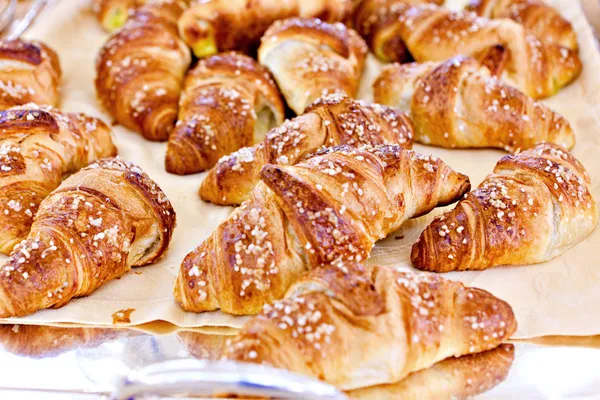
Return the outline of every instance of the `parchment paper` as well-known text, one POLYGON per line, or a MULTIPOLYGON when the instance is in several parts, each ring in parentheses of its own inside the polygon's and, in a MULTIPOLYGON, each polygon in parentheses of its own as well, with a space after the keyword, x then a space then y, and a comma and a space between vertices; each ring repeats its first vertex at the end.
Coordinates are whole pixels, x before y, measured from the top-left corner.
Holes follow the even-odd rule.
MULTIPOLYGON (((166 192, 177 212, 178 225, 167 257, 157 265, 137 269, 118 280, 113 281, 86 298, 75 300, 59 310, 47 310, 10 322, 33 323, 70 322, 88 324, 112 324, 112 313, 132 307, 131 324, 139 324, 155 320, 165 320, 184 327, 201 326, 240 326, 246 318, 235 318, 218 312, 198 314, 183 312, 172 299, 172 287, 182 258, 209 235, 232 209, 203 203, 196 194, 205 173, 184 177, 167 174, 164 169, 165 144, 147 142, 138 135, 116 125, 114 130, 120 155, 140 165, 166 192)), ((516 337, 523 338, 547 335, 588 335, 600 333, 600 228, 585 241, 558 258, 542 265, 492 269, 484 272, 451 273, 446 276, 487 290, 512 304, 520 326, 516 337)), ((27 33, 28 37, 44 40, 58 51, 64 72, 64 83, 62 89, 62 108, 69 111, 82 111, 102 118, 109 123, 112 119, 97 105, 93 82, 95 74, 94 62, 97 53, 106 38, 89 9, 88 1, 63 0, 38 19, 37 25, 27 33)), ((593 36, 578 1, 568 0, 551 1, 576 26, 584 67, 583 74, 576 82, 546 102, 569 120, 575 129, 578 142, 574 152, 587 168, 593 180, 593 193, 600 201, 600 54, 595 47, 593 36)), ((447 150, 416 145, 415 150, 437 155, 457 170, 469 175, 474 185, 478 185, 505 153, 491 150, 447 150)), ((410 222, 400 231, 377 245, 370 260, 371 264, 410 266, 410 248, 422 230, 438 212, 410 222)), ((370 82, 381 66, 371 57, 364 79, 361 97, 370 98, 370 82)), ((450 0, 452 8, 458 8, 460 2, 450 0)))

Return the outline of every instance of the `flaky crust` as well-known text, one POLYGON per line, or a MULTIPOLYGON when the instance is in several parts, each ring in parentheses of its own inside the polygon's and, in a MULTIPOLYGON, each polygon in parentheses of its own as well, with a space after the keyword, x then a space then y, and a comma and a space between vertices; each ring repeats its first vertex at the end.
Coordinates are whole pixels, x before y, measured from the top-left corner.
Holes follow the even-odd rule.
POLYGON ((179 97, 185 74, 191 62, 190 52, 184 42, 179 39, 176 27, 176 21, 184 6, 176 0, 154 0, 137 9, 122 29, 108 39, 100 51, 96 65, 96 78, 95 83, 97 95, 101 103, 117 122, 132 130, 139 132, 147 139, 157 141, 166 141, 176 122, 179 97))
POLYGON ((9 254, 15 245, 27 237, 37 210, 42 200, 60 184, 63 176, 77 171, 96 159, 116 155, 116 149, 112 141, 110 128, 101 121, 83 114, 65 113, 47 107, 41 108, 30 103, 24 107, 0 111, 0 253, 9 254))
POLYGON ((466 195, 453 210, 435 220, 427 227, 413 247, 411 257, 413 264, 419 269, 440 272, 471 269, 481 270, 500 265, 516 265, 537 263, 550 260, 584 239, 594 230, 597 224, 597 206, 590 190, 591 182, 583 166, 568 152, 559 146, 548 144, 541 144, 529 150, 502 158, 494 170, 476 190, 466 195))
POLYGON ((401 381, 396 383, 355 390, 348 393, 349 399, 382 400, 391 399, 418 400, 422 399, 439 400, 467 399, 491 389, 506 379, 514 360, 514 344, 502 344, 495 349, 456 358, 452 357, 442 361, 429 368, 411 374, 401 381))
POLYGON ((339 260, 362 260, 367 258, 375 242, 398 228, 410 218, 424 214, 438 206, 448 204, 456 200, 470 188, 468 177, 454 172, 438 158, 420 155, 393 145, 383 145, 367 150, 358 150, 346 145, 328 149, 294 166, 267 165, 262 168, 260 184, 255 187, 249 198, 222 223, 210 237, 184 259, 175 286, 175 298, 185 310, 199 312, 221 309, 225 312, 238 315, 258 313, 263 305, 282 297, 289 286, 307 269, 339 260))
POLYGON ((192 331, 177 332, 177 338, 192 357, 203 360, 220 360, 226 342, 234 336, 232 335, 210 334, 192 331))
POLYGON ((44 308, 63 306, 73 298, 85 296, 109 281, 129 271, 132 266, 140 266, 155 262, 164 254, 170 241, 175 224, 175 213, 169 201, 157 185, 137 166, 118 158, 110 158, 100 160, 81 170, 67 179, 41 203, 33 225, 27 239, 16 246, 7 262, 0 269, 0 317, 22 316, 44 308))
POLYGON ((345 96, 331 95, 320 99, 303 114, 270 131, 262 142, 250 148, 244 148, 220 160, 209 172, 200 189, 200 197, 204 200, 223 205, 238 205, 247 199, 254 186, 258 183, 260 170, 266 164, 293 165, 322 147, 343 144, 358 146, 365 145, 394 144, 411 149, 413 131, 411 121, 405 114, 387 107, 355 100, 345 96))
POLYGON ((215 165, 220 158, 242 148, 263 140, 270 127, 280 125, 284 120, 284 104, 277 87, 267 70, 250 57, 238 53, 230 52, 217 55, 202 60, 187 75, 180 101, 178 123, 169 138, 165 163, 167 172, 179 174, 189 174, 203 171, 215 165))
POLYGON ((349 17, 352 11, 352 0, 193 0, 188 10, 185 11, 179 20, 179 31, 182 37, 198 57, 208 56, 222 51, 235 50, 247 52, 257 47, 261 37, 265 32, 275 21, 293 17, 318 18, 328 22, 343 21, 349 17))
POLYGON ((258 54, 259 62, 271 71, 289 107, 297 114, 303 113, 309 105, 324 95, 331 93, 341 93, 352 97, 356 96, 363 71, 367 50, 367 46, 357 33, 341 23, 330 24, 317 19, 293 18, 273 23, 262 38, 258 54))
POLYGON ((361 273, 358 266, 339 265, 328 269, 319 269, 306 276, 290 289, 286 299, 265 307, 262 313, 248 321, 237 336, 225 350, 225 358, 246 362, 260 363, 290 370, 326 381, 343 390, 348 390, 400 381, 411 373, 429 367, 446 358, 482 352, 495 348, 514 333, 517 325, 512 309, 507 303, 480 289, 465 287, 460 283, 447 280, 433 274, 402 272, 390 267, 374 267, 361 273))
POLYGON ((543 1, 537 0, 471 0, 465 9, 475 12, 479 15, 490 19, 501 18, 509 18, 521 24, 529 31, 545 42, 555 44, 573 50, 578 50, 577 38, 576 34, 570 22, 563 17, 556 9, 543 1))
POLYGON ((496 147, 512 152, 518 149, 527 149, 543 142, 552 142, 571 150, 575 143, 574 133, 567 120, 541 103, 535 101, 515 88, 494 77, 487 68, 480 65, 475 59, 462 56, 457 56, 442 63, 432 62, 408 64, 394 64, 386 68, 374 83, 374 101, 396 108, 410 114, 415 128, 415 139, 421 143, 450 148, 496 147))
POLYGON ((18 40, 0 40, 0 110, 31 103, 42 105, 59 106, 59 90, 62 74, 57 54, 49 47, 43 43, 18 40))

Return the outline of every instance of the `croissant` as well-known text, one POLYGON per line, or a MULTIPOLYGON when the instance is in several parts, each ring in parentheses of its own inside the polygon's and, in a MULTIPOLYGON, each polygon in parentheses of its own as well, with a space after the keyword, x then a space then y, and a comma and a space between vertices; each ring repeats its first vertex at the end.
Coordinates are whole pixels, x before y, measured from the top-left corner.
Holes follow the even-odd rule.
POLYGON ((219 360, 225 344, 227 340, 234 335, 210 334, 192 331, 177 332, 177 337, 178 339, 189 354, 195 358, 203 360, 219 360))
POLYGON ((0 227, 0 252, 8 255, 15 245, 27 237, 40 202, 60 184, 63 176, 74 172, 99 158, 116 155, 116 149, 112 141, 110 129, 100 120, 80 114, 71 114, 27 104, 26 108, 19 108, 0 111, 0 227))
POLYGON ((323 95, 330 93, 342 93, 352 97, 356 96, 363 71, 367 50, 366 44, 354 30, 346 28, 342 23, 330 24, 317 19, 308 19, 295 18, 275 22, 267 31, 263 37, 258 52, 259 62, 271 71, 289 107, 297 114, 303 113, 308 106, 323 95))
POLYGON ((505 380, 514 360, 514 344, 503 344, 494 349, 479 353, 444 360, 427 369, 412 373, 400 382, 355 390, 348 393, 350 399, 358 400, 362 399, 369 400, 399 399, 406 400, 434 399, 438 400, 465 399, 487 391, 505 380))
POLYGON ((20 40, 1 40, 0 45, 0 109, 4 110, 12 107, 32 103, 43 105, 59 106, 59 87, 62 74, 57 54, 51 48, 40 42, 28 42, 20 40))
POLYGON ((367 271, 361 266, 344 263, 333 267, 314 270, 291 287, 285 299, 266 306, 261 314, 250 319, 226 349, 223 357, 239 361, 267 364, 324 380, 342 390, 351 390, 370 386, 397 382, 414 372, 427 368, 445 359, 494 349, 514 333, 517 325, 512 309, 507 303, 480 289, 465 287, 462 283, 450 281, 433 274, 403 272, 390 267, 374 267, 367 271))
POLYGON ((211 167, 223 156, 242 148, 263 140, 268 130, 273 126, 282 124, 284 118, 284 105, 276 85, 266 70, 250 57, 232 52, 217 55, 201 60, 195 68, 188 73, 180 101, 179 119, 169 139, 165 164, 168 172, 182 175, 199 172, 211 167))
POLYGON ((176 21, 183 9, 183 4, 175 0, 154 0, 141 7, 132 15, 123 28, 110 38, 101 49, 96 66, 97 75, 95 82, 97 94, 100 101, 117 122, 132 130, 139 132, 147 139, 157 141, 166 141, 176 122, 179 96, 183 79, 191 61, 189 50, 183 41, 178 38, 176 21))
POLYGON ((374 98, 376 102, 397 108, 410 114, 414 123, 415 138, 418 142, 449 148, 496 147, 512 152, 518 149, 530 148, 541 142, 552 142, 569 149, 575 145, 575 136, 567 120, 544 105, 535 101, 511 86, 500 81, 474 59, 458 56, 442 63, 430 62, 419 64, 394 64, 386 68, 374 83, 374 98))
POLYGON ((190 6, 179 19, 179 31, 181 36, 192 49, 197 57, 209 56, 222 51, 237 50, 247 52, 255 48, 259 43, 261 37, 274 21, 293 17, 320 18, 327 22, 344 21, 349 17, 352 11, 353 0, 193 0, 190 6))
POLYGON ((433 221, 425 230, 412 248, 411 260, 416 267, 423 270, 442 272, 467 269, 482 270, 495 266, 539 263, 552 259, 587 237, 597 226, 597 208, 590 189, 591 182, 583 166, 569 153, 561 147, 551 144, 541 144, 529 150, 502 158, 493 171, 476 190, 466 195, 453 210, 433 221))
POLYGON ((509 18, 521 24, 529 31, 547 43, 552 43, 573 50, 578 50, 577 38, 576 34, 570 22, 563 17, 555 8, 542 1, 536 0, 470 0, 466 9, 486 18, 509 18))
POLYGON ((425 214, 437 206, 450 204, 471 188, 467 176, 454 172, 437 157, 420 155, 394 145, 384 145, 362 150, 343 145, 325 150, 295 166, 265 165, 261 172, 261 182, 252 192, 249 199, 238 208, 197 248, 186 256, 181 266, 174 290, 176 300, 184 310, 198 312, 220 309, 227 313, 238 315, 256 314, 264 304, 282 298, 288 287, 310 266, 317 266, 339 260, 361 260, 367 258, 375 242, 396 230, 408 219, 425 214))
POLYGON ((0 269, 0 318, 26 315, 41 309, 62 307, 74 298, 88 295, 107 282, 128 272, 132 266, 143 266, 157 261, 165 252, 169 244, 175 224, 175 213, 168 199, 158 186, 137 166, 118 158, 101 159, 81 170, 67 179, 41 203, 28 238, 15 247, 8 260, 0 269))
MULTIPOLYGON (((581 72, 582 64, 576 51, 551 43, 544 43, 518 23, 508 19, 491 20, 477 17, 474 13, 452 11, 432 5, 408 6, 400 0, 381 11, 391 23, 383 24, 373 23, 370 27, 375 54, 384 54, 383 50, 395 47, 387 41, 402 41, 416 61, 444 61, 453 56, 461 54, 478 58, 492 47, 499 45, 507 49, 509 58, 506 67, 507 75, 521 91, 534 98, 541 98, 551 96, 575 79, 581 72)), ((384 60, 392 61, 397 58, 385 52, 384 60)), ((377 18, 377 14, 363 15, 362 19, 377 18)), ((365 24, 357 21, 359 27, 365 24)))
POLYGON ((261 168, 266 164, 274 164, 291 165, 324 146, 334 146, 340 144, 349 144, 353 146, 387 144, 396 144, 406 148, 412 148, 412 124, 406 115, 393 109, 375 104, 370 104, 339 95, 329 95, 318 100, 303 114, 270 131, 262 142, 250 148, 244 148, 220 160, 214 168, 210 170, 200 189, 200 198, 213 203, 225 205, 236 205, 245 201, 258 181, 261 168))
POLYGON ((121 28, 126 22, 130 15, 134 13, 135 9, 145 3, 145 0, 93 0, 92 7, 95 14, 102 27, 108 32, 113 32, 121 28))

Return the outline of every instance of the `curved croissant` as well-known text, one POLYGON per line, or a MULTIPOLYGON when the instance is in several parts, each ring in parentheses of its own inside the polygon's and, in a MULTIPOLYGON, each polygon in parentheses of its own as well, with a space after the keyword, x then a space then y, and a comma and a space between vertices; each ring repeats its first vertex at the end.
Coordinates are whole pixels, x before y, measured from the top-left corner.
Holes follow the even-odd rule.
POLYGON ((249 320, 238 335, 225 350, 224 358, 246 362, 265 363, 323 380, 343 390, 349 390, 401 381, 411 373, 427 368, 445 359, 489 350, 497 347, 514 333, 517 325, 512 309, 507 303, 480 289, 465 287, 462 283, 450 281, 433 274, 403 272, 391 267, 374 267, 367 271, 361 266, 343 264, 313 271, 291 287, 285 299, 266 306, 262 313, 249 320))
POLYGON ((518 149, 527 149, 543 142, 551 142, 569 149, 575 145, 574 132, 566 119, 507 84, 492 76, 489 70, 478 63, 475 59, 458 56, 442 63, 430 62, 419 64, 394 64, 386 68, 374 83, 374 100, 378 103, 394 107, 410 114, 414 125, 415 139, 422 143, 451 148, 496 147, 512 152, 518 149))
POLYGON ((204 180, 200 189, 200 197, 215 204, 236 205, 245 201, 258 181, 261 168, 266 164, 292 165, 324 146, 333 146, 341 144, 359 145, 396 144, 406 148, 412 148, 412 124, 407 116, 390 108, 374 104, 370 104, 339 95, 329 95, 319 100, 308 109, 306 113, 293 119, 270 131, 263 142, 249 148, 244 148, 220 160, 204 180))
POLYGON ((569 49, 574 50, 578 50, 577 38, 576 34, 570 22, 563 17, 555 8, 540 0, 471 0, 466 9, 474 12, 481 16, 492 19, 501 18, 509 18, 521 24, 529 31, 545 42, 556 44, 569 49))
POLYGON ((132 266, 143 266, 157 261, 165 252, 169 244, 175 224, 175 213, 169 201, 159 187, 138 167, 118 158, 101 159, 81 170, 67 179, 41 203, 33 225, 27 239, 16 246, 7 262, 0 269, 0 317, 21 316, 49 307, 62 307, 74 298, 88 295, 107 282, 128 272, 132 266))
POLYGON ((184 175, 199 172, 214 166, 221 157, 246 146, 250 146, 263 140, 268 130, 273 126, 280 125, 284 119, 284 105, 276 85, 266 70, 250 57, 232 52, 217 55, 201 60, 195 68, 188 73, 180 101, 178 123, 169 138, 165 165, 168 172, 184 175))
POLYGON ((141 133, 147 139, 157 141, 166 141, 176 122, 179 97, 184 76, 191 61, 188 47, 177 37, 176 20, 183 10, 183 5, 176 0, 156 0, 148 3, 137 10, 122 28, 106 42, 100 52, 96 66, 97 74, 95 84, 98 97, 102 104, 119 123, 130 129, 141 133))
POLYGON ((303 113, 308 106, 323 95, 330 93, 342 93, 352 97, 356 96, 363 71, 367 50, 367 46, 357 33, 340 23, 330 24, 317 19, 294 18, 276 22, 270 27, 262 38, 258 53, 259 62, 270 70, 290 108, 297 114, 303 113))
POLYGON ((359 150, 346 145, 327 149, 302 163, 294 166, 266 165, 261 171, 261 182, 252 192, 249 199, 238 208, 197 248, 183 259, 175 287, 175 298, 184 310, 199 312, 221 309, 227 313, 239 315, 258 313, 263 305, 282 297, 289 286, 311 266, 317 266, 339 260, 361 260, 367 258, 375 242, 398 229, 400 225, 410 218, 425 214, 437 206, 452 203, 470 188, 468 177, 455 172, 436 157, 420 155, 393 145, 385 145, 366 150, 359 150))
POLYGON ((63 113, 47 108, 41 109, 34 105, 28 105, 27 108, 19 108, 0 111, 0 252, 8 255, 15 245, 27 237, 40 202, 61 183, 63 176, 74 172, 99 158, 116 155, 116 149, 112 141, 110 129, 100 120, 80 114, 63 113))
POLYGON ((135 9, 145 3, 145 0, 93 0, 92 4, 92 8, 104 30, 108 32, 113 32, 121 28, 126 22, 130 15, 134 13, 135 9))
POLYGON ((59 87, 62 74, 58 57, 52 49, 40 42, 29 42, 18 40, 0 40, 0 110, 30 103, 55 106, 59 106, 59 87))
MULTIPOLYGON (((444 8, 432 5, 408 6, 399 0, 385 10, 386 19, 393 22, 379 25, 375 22, 371 27, 375 54, 383 54, 383 49, 390 49, 389 41, 402 41, 416 61, 444 61, 453 56, 462 54, 479 58, 496 45, 503 46, 509 53, 506 69, 507 75, 521 91, 534 98, 541 98, 551 96, 575 79, 581 72, 582 64, 576 51, 551 43, 545 43, 529 32, 521 25, 509 19, 488 20, 467 12, 453 12, 444 8)), ((397 59, 391 54, 386 53, 385 60, 392 61, 397 59)), ((368 19, 369 15, 362 17, 368 19)))
POLYGON ((352 13, 352 0, 194 0, 190 6, 179 19, 179 31, 181 36, 192 49, 197 57, 209 56, 222 51, 237 50, 246 52, 255 48, 258 44, 262 35, 275 21, 293 17, 301 17, 308 18, 317 17, 329 22, 343 21, 352 13))
POLYGON ((225 343, 234 336, 230 334, 228 335, 210 333, 210 334, 192 331, 183 331, 177 333, 177 338, 190 355, 201 360, 219 360, 221 357, 225 343))
POLYGON ((558 146, 549 144, 542 144, 529 150, 502 158, 494 170, 475 191, 468 194, 457 204, 456 208, 435 220, 427 227, 413 247, 411 257, 413 264, 419 269, 440 272, 471 269, 480 270, 495 266, 538 263, 552 259, 587 237, 596 227, 598 218, 596 204, 590 190, 591 182, 584 168, 570 153, 558 146))

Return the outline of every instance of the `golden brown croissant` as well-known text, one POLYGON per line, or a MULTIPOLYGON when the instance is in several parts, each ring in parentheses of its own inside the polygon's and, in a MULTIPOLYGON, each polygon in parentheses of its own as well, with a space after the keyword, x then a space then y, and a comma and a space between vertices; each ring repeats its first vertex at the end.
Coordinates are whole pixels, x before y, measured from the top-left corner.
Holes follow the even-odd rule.
POLYGON ((108 32, 113 32, 121 28, 126 22, 130 15, 134 13, 136 8, 144 4, 146 0, 93 0, 92 7, 96 15, 98 20, 104 29, 108 32))
POLYGON ((419 269, 440 272, 471 269, 480 270, 495 266, 538 263, 552 259, 587 237, 597 226, 597 207, 590 190, 591 181, 584 168, 569 152, 558 146, 550 144, 541 144, 529 150, 502 158, 496 166, 493 173, 487 177, 478 189, 468 194, 457 204, 456 208, 435 220, 427 227, 413 247, 411 257, 413 264, 419 269))
POLYGON ((315 19, 292 18, 274 23, 263 36, 258 53, 259 62, 271 71, 289 107, 297 114, 303 113, 308 106, 323 95, 330 93, 342 93, 352 97, 356 96, 363 71, 368 47, 355 31, 346 27, 341 23, 331 24, 315 19))
POLYGON ((374 267, 367 271, 361 266, 346 263, 313 271, 291 287, 285 299, 266 306, 261 314, 249 320, 238 335, 225 350, 224 357, 239 361, 267 364, 324 380, 343 390, 348 390, 400 381, 411 373, 429 367, 446 358, 476 353, 496 348, 514 333, 517 325, 512 309, 507 303, 480 289, 465 287, 462 283, 446 280, 435 274, 403 272, 391 267, 374 267))
POLYGON ((456 358, 452 357, 442 361, 429 368, 412 373, 400 382, 355 390, 348 393, 349 399, 382 400, 394 399, 411 400, 429 399, 434 400, 446 400, 469 399, 478 394, 488 391, 503 381, 507 376, 514 360, 514 344, 502 344, 495 349, 456 358))
MULTIPOLYGON (((444 61, 453 56, 462 54, 478 58, 491 48, 498 45, 505 47, 509 54, 506 70, 508 76, 520 90, 532 97, 539 98, 551 96, 575 79, 580 73, 582 65, 577 52, 552 43, 544 43, 518 23, 508 19, 491 20, 478 17, 473 13, 465 12, 453 12, 444 8, 432 5, 408 6, 400 0, 384 10, 386 17, 385 21, 393 22, 382 24, 373 23, 370 27, 375 54, 384 54, 383 49, 394 48, 386 42, 399 40, 404 43, 416 61, 444 61)), ((396 59, 392 54, 385 53, 385 60, 392 61, 396 59)), ((363 20, 369 20, 370 15, 363 15, 363 20)), ((364 22, 358 21, 359 32, 364 22)))
POLYGON ((576 51, 578 47, 576 34, 570 22, 563 17, 555 8, 543 1, 537 0, 471 0, 465 9, 475 12, 479 15, 490 19, 503 18, 509 18, 521 24, 528 30, 546 43, 553 43, 576 51))
POLYGON ((419 64, 394 64, 386 68, 374 83, 374 99, 378 103, 394 107, 410 114, 414 125, 415 138, 418 142, 449 148, 495 147, 511 151, 530 148, 541 142, 553 142, 569 149, 575 145, 575 136, 568 121, 542 104, 535 101, 511 86, 500 81, 474 59, 458 55, 442 63, 430 62, 419 64))
POLYGON ((328 22, 342 21, 348 18, 352 11, 352 0, 193 0, 189 8, 179 19, 179 29, 181 36, 192 49, 197 58, 211 55, 221 51, 238 50, 246 52, 258 45, 261 37, 270 25, 275 21, 293 17, 303 17, 308 18, 317 17, 328 22))
POLYGON ((315 103, 303 114, 270 131, 263 142, 249 148, 244 148, 220 160, 204 180, 200 189, 200 198, 221 205, 237 205, 245 201, 258 181, 261 168, 266 164, 292 165, 324 146, 334 146, 339 144, 362 145, 396 144, 408 149, 412 148, 412 124, 406 115, 393 109, 375 104, 370 104, 339 95, 330 95, 322 98, 315 103))
POLYGON ((273 126, 280 125, 284 119, 284 104, 277 87, 266 69, 251 58, 241 54, 232 52, 217 55, 201 60, 195 68, 189 72, 186 78, 179 108, 179 119, 169 139, 165 165, 168 172, 184 175, 202 171, 215 165, 219 158, 246 146, 250 146, 263 140, 268 130, 273 126))
POLYGON ((110 129, 100 120, 80 114, 71 114, 27 104, 26 108, 17 108, 0 111, 0 253, 9 254, 15 245, 27 237, 35 214, 41 201, 59 185, 64 175, 74 172, 99 158, 116 155, 116 149, 112 141, 110 129))
POLYGON ((184 76, 191 62, 189 50, 183 41, 178 38, 176 21, 184 6, 176 0, 154 0, 139 8, 121 29, 106 42, 100 52, 96 67, 96 89, 99 100, 115 119, 119 123, 130 129, 139 132, 149 140, 166 141, 176 122, 179 97, 184 76))
POLYGON ((289 286, 311 266, 317 266, 337 260, 361 260, 367 258, 375 242, 396 230, 408 219, 425 214, 434 208, 455 201, 471 187, 467 176, 454 172, 437 157, 420 155, 395 145, 384 145, 361 150, 345 145, 328 149, 295 166, 266 165, 261 172, 261 182, 252 192, 249 199, 238 208, 197 248, 183 259, 175 287, 175 298, 184 310, 199 312, 220 309, 231 314, 256 314, 264 304, 282 297, 289 286))
POLYGON ((52 49, 40 42, 28 42, 20 40, 2 40, 0 44, 0 110, 30 103, 55 106, 59 106, 59 87, 62 74, 58 57, 52 49))
POLYGON ((169 244, 175 224, 175 213, 168 199, 158 186, 138 167, 119 158, 100 159, 67 179, 41 203, 28 238, 15 247, 7 262, 0 269, 0 317, 22 316, 44 308, 65 306, 72 298, 85 296, 109 281, 129 271, 132 266, 143 266, 157 261, 165 252, 169 244))
POLYGON ((177 336, 179 340, 191 356, 204 360, 219 360, 221 357, 223 349, 227 340, 233 337, 233 335, 209 334, 191 331, 177 332, 177 336))

